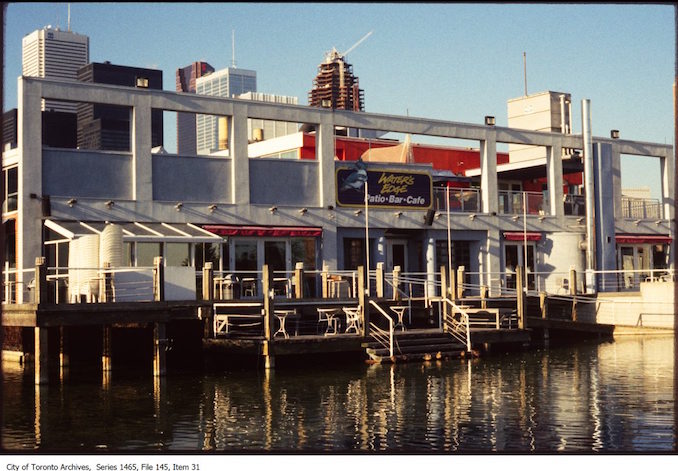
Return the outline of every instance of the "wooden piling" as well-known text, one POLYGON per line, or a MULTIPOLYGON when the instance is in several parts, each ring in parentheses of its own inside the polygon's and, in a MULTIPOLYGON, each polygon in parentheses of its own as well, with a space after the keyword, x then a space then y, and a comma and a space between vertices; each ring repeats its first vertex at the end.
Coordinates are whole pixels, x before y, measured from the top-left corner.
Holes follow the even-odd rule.
MULTIPOLYGON (((447 273, 445 265, 440 267, 441 285, 441 297, 444 299, 449 299, 449 288, 447 282, 447 273)), ((446 331, 447 320, 448 314, 448 303, 444 301, 442 304, 443 306, 442 315, 443 317, 442 322, 443 330, 446 331)))
POLYGON ((47 274, 46 257, 36 257, 35 261, 34 296, 34 303, 39 304, 47 302, 47 274))
POLYGON ((59 326, 59 361, 60 369, 66 368, 70 365, 69 346, 68 329, 64 326, 59 326))
POLYGON ((460 266, 457 270, 457 298, 461 300, 464 296, 464 288, 465 272, 465 268, 464 266, 460 266))
POLYGON ((201 311, 201 315, 204 323, 203 326, 204 338, 214 338, 214 317, 213 309, 211 302, 214 301, 214 277, 213 262, 205 262, 202 271, 203 278, 202 283, 202 297, 204 301, 210 302, 209 306, 200 307, 201 311))
POLYGON ((569 275, 569 292, 572 297, 571 318, 573 322, 577 321, 577 301, 576 297, 577 291, 577 276, 575 268, 570 268, 569 275))
POLYGON ((451 270, 449 275, 450 277, 450 299, 454 302, 456 302, 458 298, 457 293, 457 280, 456 271, 452 269, 451 270))
POLYGON ((153 282, 154 301, 164 301, 164 272, 163 257, 154 257, 153 282))
POLYGON ((154 323, 153 338, 154 351, 153 362, 153 373, 155 377, 161 376, 165 376, 166 372, 166 352, 167 348, 166 325, 163 321, 154 323))
POLYGON ((378 262, 376 268, 376 298, 384 298, 384 262, 378 262))
POLYGON ((483 284, 480 288, 481 308, 483 309, 487 309, 487 303, 488 287, 484 285, 483 284))
POLYGON ((547 307, 547 301, 546 303, 547 297, 546 292, 541 291, 539 297, 540 295, 540 310, 542 319, 546 319, 548 318, 547 307))
POLYGON ((369 311, 369 300, 366 293, 365 284, 366 283, 365 276, 365 270, 363 266, 357 266, 357 280, 358 288, 357 286, 358 301, 362 318, 362 322, 363 336, 366 337, 369 335, 369 324, 370 320, 369 311))
POLYGON ((523 271, 524 269, 521 265, 516 268, 516 300, 517 304, 518 324, 518 329, 523 329, 526 327, 525 310, 526 299, 525 298, 524 284, 523 271))
POLYGON ((273 274, 268 265, 264 265, 262 274, 263 298, 264 320, 264 341, 262 347, 262 353, 264 357, 265 368, 275 368, 275 355, 273 346, 274 340, 275 326, 273 280, 273 274))
POLYGON ((109 325, 104 325, 102 329, 102 371, 106 372, 112 370, 112 327, 109 325))
POLYGON ((401 295, 400 294, 400 279, 401 267, 399 266, 395 266, 393 272, 393 299, 396 300, 400 300, 401 295))
POLYGON ((297 299, 303 299, 303 288, 304 270, 304 266, 303 262, 297 262, 295 266, 294 279, 295 277, 295 290, 294 297, 297 299))
POLYGON ((111 266, 110 262, 103 262, 103 269, 101 284, 100 289, 101 297, 100 295, 101 302, 114 302, 113 289, 112 278, 112 274, 110 270, 111 266))
POLYGON ((327 265, 324 262, 323 265, 321 275, 321 294, 323 299, 329 298, 329 273, 327 265))

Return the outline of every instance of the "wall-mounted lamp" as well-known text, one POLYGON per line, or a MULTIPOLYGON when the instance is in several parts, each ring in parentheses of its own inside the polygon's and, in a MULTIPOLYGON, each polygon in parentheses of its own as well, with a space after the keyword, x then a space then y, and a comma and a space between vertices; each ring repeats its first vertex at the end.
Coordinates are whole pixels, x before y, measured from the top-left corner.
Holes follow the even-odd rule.
POLYGON ((512 218, 513 221, 517 221, 519 218, 519 216, 518 215, 514 215, 512 218))
POLYGON ((636 220, 632 222, 636 225, 639 225, 641 221, 640 219, 636 220))
POLYGON ((485 125, 490 126, 494 126, 496 122, 496 121, 494 116, 485 116, 484 121, 485 119, 485 125))
POLYGON ((269 208, 269 210, 271 213, 275 213, 278 209, 277 206, 273 206, 269 208))
POLYGON ((614 139, 619 139, 619 135, 620 136, 619 130, 611 130, 610 133, 611 138, 614 139))
POLYGON ((442 217, 443 213, 439 212, 436 212, 435 217, 436 220, 440 219, 442 217))
POLYGON ((177 211, 181 211, 182 207, 183 207, 183 203, 181 202, 179 202, 174 206, 177 211))
POLYGON ((334 206, 333 205, 329 205, 328 204, 327 209, 331 211, 334 210, 334 206))
POLYGON ((301 213, 302 215, 307 213, 308 211, 308 209, 306 208, 301 208, 299 211, 300 215, 301 213))
POLYGON ((109 200, 105 202, 105 206, 106 205, 108 209, 110 209, 114 206, 115 202, 113 200, 109 200))
POLYGON ((72 207, 77 203, 77 199, 73 198, 72 198, 68 200, 67 203, 70 206, 68 207, 72 207))
POLYGON ((208 206, 210 213, 212 213, 219 207, 215 204, 212 204, 208 206))
POLYGON ((541 215, 538 217, 539 221, 543 221, 545 219, 545 215, 541 215))
POLYGON ((361 209, 357 209, 359 210, 354 211, 354 214, 357 216, 361 214, 362 214, 362 210, 361 209))
POLYGON ((399 211, 395 213, 395 216, 396 218, 400 218, 401 217, 403 213, 400 211, 399 211))
POLYGON ((468 217, 470 220, 474 220, 476 218, 476 214, 469 214, 468 217))
POLYGON ((659 220, 655 221, 656 226, 657 225, 660 225, 662 222, 662 220, 659 220))
POLYGON ((581 217, 577 219, 577 223, 580 224, 583 222, 584 218, 585 217, 581 217))

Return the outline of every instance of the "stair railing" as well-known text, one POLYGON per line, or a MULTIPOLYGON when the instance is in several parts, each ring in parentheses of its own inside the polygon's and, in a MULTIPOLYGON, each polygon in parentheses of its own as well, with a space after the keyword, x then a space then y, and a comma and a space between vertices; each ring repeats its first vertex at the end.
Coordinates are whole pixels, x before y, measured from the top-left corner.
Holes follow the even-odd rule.
POLYGON ((388 334, 388 346, 390 358, 394 356, 394 322, 393 318, 380 307, 374 300, 370 300, 369 302, 371 306, 372 306, 388 320, 388 333, 374 324, 370 322, 370 335, 378 341, 383 345, 382 340, 385 340, 386 334, 388 334), (380 334, 374 335, 372 333, 373 328, 377 333, 380 333, 384 336, 381 340, 378 338, 380 334))
POLYGON ((445 316, 445 325, 446 329, 449 333, 463 344, 468 352, 471 352, 470 326, 470 322, 468 314, 460 307, 448 298, 442 298, 443 302, 447 303, 451 308, 453 312, 452 315, 445 316))

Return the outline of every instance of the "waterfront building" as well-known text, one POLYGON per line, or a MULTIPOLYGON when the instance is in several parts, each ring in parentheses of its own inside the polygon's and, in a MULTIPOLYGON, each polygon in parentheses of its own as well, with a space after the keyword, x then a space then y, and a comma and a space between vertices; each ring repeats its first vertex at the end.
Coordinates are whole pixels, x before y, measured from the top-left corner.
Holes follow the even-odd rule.
MULTIPOLYGON (((279 137, 295 133, 298 131, 298 127, 295 123, 283 121, 275 121, 259 119, 248 119, 248 142, 254 142, 279 137)), ((272 103, 287 104, 298 105, 298 97, 278 95, 258 92, 247 92, 236 96, 236 98, 250 100, 254 100, 272 103)))
MULTIPOLYGON (((231 98, 244 93, 257 91, 256 76, 256 71, 231 67, 220 70, 196 79, 196 93, 202 95, 231 98)), ((198 154, 207 154, 226 149, 228 140, 227 130, 228 126, 226 118, 213 115, 206 115, 198 114, 196 118, 196 145, 198 154)))
MULTIPOLYGON (((91 149, 125 151, 130 150, 130 111, 129 107, 91 103, 77 103, 77 144, 80 149, 91 149)), ((102 63, 90 63, 78 70, 78 82, 105 84, 139 88, 162 90, 162 70, 151 69, 111 64, 109 61, 102 63)), ((158 147, 163 145, 163 117, 162 110, 151 110, 151 137, 152 147, 158 147)))
MULTIPOLYGON (((461 123, 359 112, 335 113, 329 109, 252 100, 245 105, 237 98, 195 96, 162 90, 73 82, 56 82, 22 76, 18 85, 18 143, 2 157, 8 205, 2 216, 8 241, 6 254, 19 282, 38 256, 46 256, 48 266, 68 266, 68 247, 83 236, 101 234, 110 222, 122 226, 123 265, 149 266, 154 256, 163 255, 166 266, 199 271, 208 259, 221 274, 259 271, 266 264, 275 271, 291 271, 300 261, 308 271, 353 269, 358 265, 383 263, 387 270, 400 266, 403 271, 433 274, 448 263, 465 267, 467 287, 487 286, 491 297, 515 286, 514 267, 528 266, 528 289, 566 289, 567 271, 612 270, 629 265, 637 269, 674 268, 674 254, 668 249, 673 238, 673 146, 589 135, 590 124, 584 123, 582 135, 498 127, 489 118, 486 124, 461 123), (130 152, 50 148, 40 144, 42 98, 63 99, 76 96, 84 102, 132 107, 130 152), (188 156, 152 153, 152 110, 228 116, 228 155, 188 156), (661 166, 661 198, 656 213, 633 214, 623 203, 620 172, 622 154, 657 158, 661 166), (470 141, 468 150, 411 143, 412 163, 370 155, 372 150, 389 146, 403 150, 405 142, 341 137, 335 134, 337 126, 470 141), (310 124, 315 129, 259 142, 249 142, 247 119, 310 124), (545 158, 513 161, 508 153, 496 151, 498 143, 543 147, 545 158), (569 193, 569 186, 582 186, 590 199, 569 193), (281 158, 280 151, 295 150, 295 158, 281 158), (370 204, 364 206, 365 180, 370 204)), ((605 289, 597 280, 581 277, 579 292, 605 289)))
MULTIPOLYGON (((196 154, 196 115, 188 113, 177 113, 177 153, 180 155, 192 155, 196 154)), ((176 71, 176 92, 196 93, 196 79, 214 72, 215 70, 211 65, 203 61, 197 61, 176 71)))
MULTIPOLYGON (((89 37, 69 30, 65 31, 47 26, 26 35, 22 40, 22 75, 26 76, 48 78, 69 81, 76 81, 78 70, 83 66, 89 63, 89 37)), ((42 110, 49 110, 76 113, 76 104, 44 99, 41 105, 42 110)))

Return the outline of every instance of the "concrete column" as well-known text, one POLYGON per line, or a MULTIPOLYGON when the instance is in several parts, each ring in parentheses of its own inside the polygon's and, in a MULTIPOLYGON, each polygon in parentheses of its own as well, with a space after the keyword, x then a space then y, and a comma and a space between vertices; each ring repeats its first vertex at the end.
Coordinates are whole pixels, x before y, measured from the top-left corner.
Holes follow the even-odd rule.
MULTIPOLYGON (((665 220, 671 221, 674 219, 675 209, 674 191, 675 179, 675 165, 671 153, 667 150, 666 155, 661 158, 661 172, 662 192, 663 206, 662 204, 663 218, 665 220)), ((672 258, 674 255, 672 252, 672 258)))
POLYGON ((501 253, 503 245, 501 239, 501 234, 499 230, 495 229, 488 229, 484 254, 481 254, 481 258, 484 262, 481 270, 485 275, 486 283, 489 287, 489 296, 494 297, 499 296, 501 292, 501 283, 500 276, 502 255, 501 253))
POLYGON ((547 147, 546 168, 549 199, 549 211, 550 215, 555 216, 560 220, 564 216, 563 193, 562 153, 562 145, 560 141, 556 140, 551 147, 547 147))
POLYGON ((319 124, 316 128, 316 157, 319 167, 319 185, 318 189, 319 199, 318 203, 320 207, 336 206, 335 195, 335 166, 334 162, 335 152, 335 145, 334 126, 332 122, 328 120, 319 124))
POLYGON ((233 104, 233 115, 231 118, 229 150, 232 164, 231 175, 231 191, 232 203, 238 205, 248 205, 250 200, 248 142, 247 127, 247 110, 246 105, 238 104, 233 104))
POLYGON ((46 328, 34 327, 34 334, 35 343, 34 350, 34 376, 36 385, 48 383, 49 375, 48 360, 48 329, 46 328))
POLYGON ((151 97, 139 95, 134 97, 134 106, 131 111, 131 122, 132 138, 131 142, 132 162, 132 199, 139 201, 150 201, 153 199, 152 184, 152 156, 151 151, 152 147, 151 126, 151 97))
POLYGON ((498 209, 497 169, 496 142, 496 131, 488 131, 486 135, 486 141, 480 141, 481 184, 482 213, 496 213, 498 209))
POLYGON ((610 156, 611 160, 611 180, 613 195, 614 220, 621 220, 623 217, 622 194, 621 169, 621 155, 619 146, 613 143, 610 156))
POLYGON ((47 302, 47 269, 45 257, 36 257, 35 262, 34 293, 34 303, 37 305, 47 302))
POLYGON ((166 330, 166 324, 161 322, 157 322, 154 324, 153 337, 153 346, 154 350, 153 361, 153 373, 155 377, 161 376, 165 376, 166 372, 166 347, 167 343, 166 330))
MULTIPOLYGON (((330 270, 336 270, 338 267, 337 255, 339 250, 338 243, 338 238, 336 228, 334 224, 323 227, 322 238, 322 246, 321 251, 322 263, 330 270)), ((333 224, 333 221, 329 222, 333 224)))
MULTIPOLYGON (((18 83, 17 140, 18 150, 22 158, 18 167, 18 196, 17 243, 16 252, 18 269, 24 269, 32 267, 33 262, 42 252, 42 209, 40 200, 30 198, 30 193, 42 196, 42 143, 40 137, 42 133, 41 95, 43 86, 35 82, 31 83, 29 79, 19 78, 18 83)), ((26 282, 30 281, 30 275, 19 271, 17 275, 17 281, 26 282)), ((23 290, 17 290, 17 302, 23 302, 23 290)))

